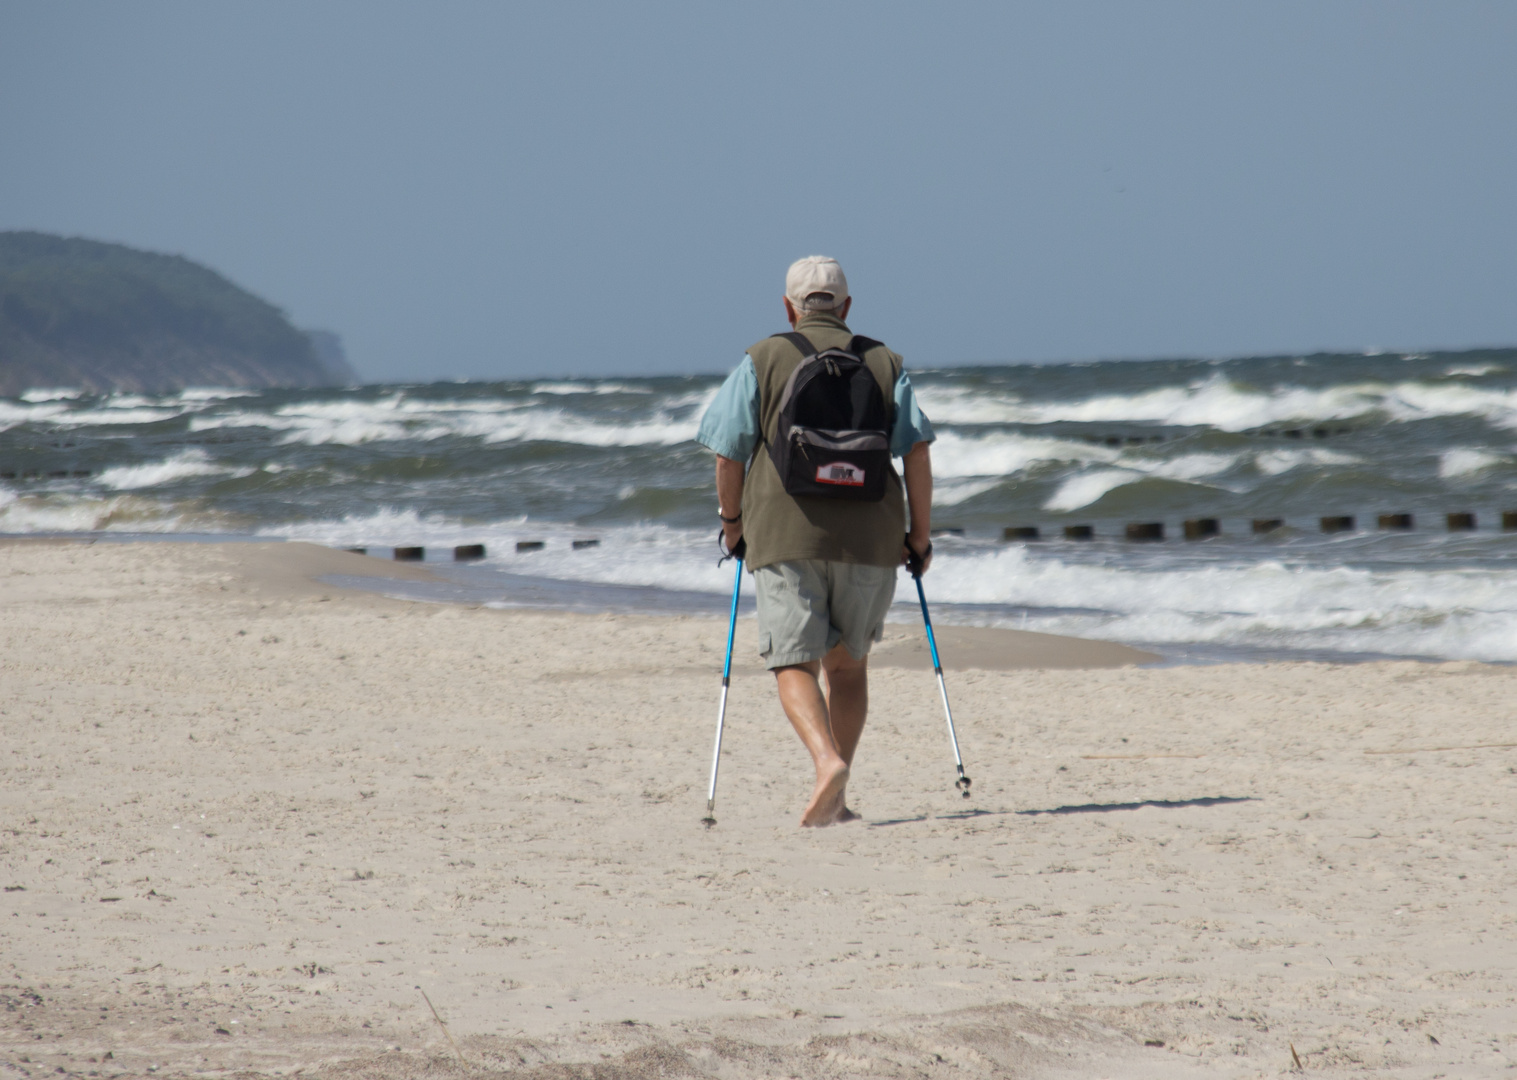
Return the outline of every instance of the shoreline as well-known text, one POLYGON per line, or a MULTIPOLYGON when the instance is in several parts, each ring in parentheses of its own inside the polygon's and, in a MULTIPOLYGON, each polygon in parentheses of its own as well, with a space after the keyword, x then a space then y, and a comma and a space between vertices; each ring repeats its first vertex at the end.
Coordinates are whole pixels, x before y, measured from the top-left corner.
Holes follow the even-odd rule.
MULTIPOLYGON (((722 643, 708 619, 492 610, 401 601, 311 580, 362 556, 290 545, 38 544, 0 544, 0 746, 0 991, 18 1006, 0 1022, 0 1058, 32 1069, 170 1075, 209 1071, 391 1077, 467 1075, 416 988, 425 990, 469 1064, 526 1076, 569 1065, 617 1076, 911 1075, 949 1062, 962 1076, 1256 1076, 1288 1069, 1292 1045, 1314 1073, 1501 1076, 1516 1058, 1509 836, 1517 818, 1517 758, 1506 720, 1517 671, 1473 662, 967 669, 950 684, 974 800, 957 799, 935 686, 924 670, 880 664, 851 793, 863 823, 800 831, 806 763, 756 662, 735 670, 714 829, 700 828, 722 643)), ((399 581, 428 571, 387 564, 399 581)))
MULTIPOLYGON (((351 557, 327 564, 317 578, 325 585, 418 602, 494 609, 643 617, 727 617, 730 589, 708 592, 668 589, 654 585, 628 585, 522 573, 497 563, 460 562, 438 557, 422 562, 394 562, 375 551, 354 557, 343 547, 297 538, 229 533, 98 533, 0 534, 0 545, 19 543, 286 544, 334 552, 351 557), (423 570, 415 576, 397 570, 423 570)), ((943 661, 949 670, 963 666, 952 656, 962 648, 975 658, 973 666, 1004 664, 1035 667, 1137 664, 1171 666, 1290 663, 1354 664, 1408 661, 1422 663, 1458 662, 1463 658, 1404 652, 1348 651, 1207 641, 1129 641, 1025 629, 1007 626, 1010 616, 979 603, 957 603, 933 599, 934 627, 945 644, 943 661), (997 660, 991 641, 1000 641, 1008 660, 997 660), (1141 658, 1122 649, 1146 654, 1141 658)), ((896 601, 886 616, 886 636, 893 640, 919 632, 920 612, 915 601, 896 601)), ((752 584, 740 599, 740 619, 753 616, 752 584)), ((1476 662, 1517 666, 1517 659, 1476 662)), ((447 544, 427 549, 447 552, 447 544)))
MULTIPOLYGON (((395 595, 386 588, 396 582, 427 586, 446 585, 448 579, 423 563, 392 562, 306 542, 224 540, 218 544, 235 553, 243 574, 264 589, 280 595, 338 590, 398 600, 448 604, 466 608, 600 616, 701 618, 705 613, 678 611, 662 613, 609 611, 565 612, 564 608, 524 604, 507 608, 460 599, 433 600, 425 593, 395 595)), ((1027 631, 942 624, 935 629, 945 670, 1093 669, 1162 663, 1161 655, 1117 643, 1027 631)), ((932 668, 922 627, 887 622, 884 638, 871 651, 872 665, 916 670, 932 668)), ((755 638, 750 610, 747 618, 740 618, 738 638, 749 655, 742 657, 735 645, 734 662, 757 668, 755 638)), ((90 543, 65 537, 14 538, 0 538, 0 545, 90 543)))

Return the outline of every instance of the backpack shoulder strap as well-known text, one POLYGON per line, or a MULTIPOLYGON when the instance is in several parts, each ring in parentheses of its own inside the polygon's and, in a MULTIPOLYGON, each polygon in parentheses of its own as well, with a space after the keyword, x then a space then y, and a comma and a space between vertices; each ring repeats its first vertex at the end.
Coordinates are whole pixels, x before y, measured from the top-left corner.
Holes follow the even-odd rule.
MULTIPOLYGON (((862 359, 868 351, 877 348, 886 348, 883 342, 856 334, 850 341, 848 351, 862 359)), ((901 367, 900 357, 890 352, 892 377, 899 378, 901 367)))
POLYGON ((803 358, 808 358, 817 354, 817 350, 804 334, 795 331, 771 335, 772 338, 782 338, 787 340, 799 350, 803 358))
MULTIPOLYGON (((892 431, 895 418, 894 383, 900 378, 903 364, 900 357, 886 348, 886 351, 890 358, 890 367, 889 386, 880 386, 892 431)), ((867 352, 876 348, 885 348, 884 343, 861 335, 856 335, 850 340, 849 351, 864 361, 867 352)))

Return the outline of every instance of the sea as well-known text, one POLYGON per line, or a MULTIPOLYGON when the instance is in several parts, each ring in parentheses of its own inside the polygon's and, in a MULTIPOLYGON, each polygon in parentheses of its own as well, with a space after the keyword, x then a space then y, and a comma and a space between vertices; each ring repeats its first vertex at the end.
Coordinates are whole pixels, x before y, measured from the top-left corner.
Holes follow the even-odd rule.
MULTIPOLYGON (((1153 649, 1169 663, 1303 659, 1350 661, 1392 657, 1517 662, 1517 348, 1453 352, 1375 353, 1001 365, 912 371, 915 389, 933 427, 935 562, 924 583, 935 621, 1111 639, 1153 649)), ((195 389, 169 395, 92 395, 64 388, 0 400, 0 533, 167 540, 286 539, 357 549, 387 560, 395 547, 422 547, 440 582, 423 585, 350 581, 438 602, 657 613, 726 612, 734 564, 718 565, 712 456, 692 439, 723 377, 700 376, 394 384, 330 390, 195 389), (454 562, 454 546, 484 544, 484 559, 454 562)), ((892 620, 919 620, 915 587, 903 573, 892 620)))

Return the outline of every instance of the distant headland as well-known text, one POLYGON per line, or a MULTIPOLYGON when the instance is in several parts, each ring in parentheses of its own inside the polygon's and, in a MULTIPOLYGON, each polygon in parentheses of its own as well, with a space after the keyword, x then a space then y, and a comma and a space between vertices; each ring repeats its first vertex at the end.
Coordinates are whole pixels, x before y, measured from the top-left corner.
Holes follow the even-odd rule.
POLYGON ((231 283, 216 272, 182 257, 147 252, 121 245, 26 231, 0 231, 0 396, 17 396, 30 389, 71 387, 96 392, 166 393, 199 386, 263 388, 350 385, 360 381, 346 361, 336 333, 296 329, 278 308, 231 283))

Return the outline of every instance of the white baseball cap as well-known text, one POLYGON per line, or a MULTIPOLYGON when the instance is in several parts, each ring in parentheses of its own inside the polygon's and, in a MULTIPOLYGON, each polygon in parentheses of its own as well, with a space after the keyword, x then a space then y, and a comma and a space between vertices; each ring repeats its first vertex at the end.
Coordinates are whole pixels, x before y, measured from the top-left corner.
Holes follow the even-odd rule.
POLYGON ((801 306, 809 296, 818 293, 831 295, 833 308, 840 306, 849 296, 846 278, 838 262, 830 257, 815 255, 804 257, 791 264, 786 274, 785 295, 794 305, 801 306))

